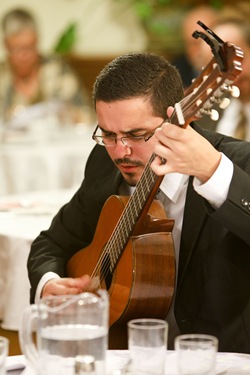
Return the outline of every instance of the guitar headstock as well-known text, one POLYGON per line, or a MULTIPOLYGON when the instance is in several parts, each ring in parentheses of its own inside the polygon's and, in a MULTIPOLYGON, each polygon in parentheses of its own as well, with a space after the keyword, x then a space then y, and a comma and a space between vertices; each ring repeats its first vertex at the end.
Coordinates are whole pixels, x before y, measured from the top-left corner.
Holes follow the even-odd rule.
POLYGON ((237 87, 233 86, 233 83, 242 70, 241 64, 243 59, 243 51, 237 46, 229 42, 224 42, 215 34, 202 23, 198 22, 200 24, 212 35, 211 39, 206 33, 196 32, 192 35, 196 37, 202 37, 210 46, 214 55, 212 59, 186 91, 185 96, 180 102, 175 105, 175 110, 170 120, 174 123, 185 127, 189 123, 194 120, 200 119, 205 114, 210 114, 211 118, 214 114, 214 120, 217 120, 216 116, 217 112, 213 112, 212 106, 216 103, 220 104, 221 108, 225 108, 229 101, 228 99, 223 100, 222 98, 225 93, 229 93, 233 96, 239 96, 239 91, 237 87))

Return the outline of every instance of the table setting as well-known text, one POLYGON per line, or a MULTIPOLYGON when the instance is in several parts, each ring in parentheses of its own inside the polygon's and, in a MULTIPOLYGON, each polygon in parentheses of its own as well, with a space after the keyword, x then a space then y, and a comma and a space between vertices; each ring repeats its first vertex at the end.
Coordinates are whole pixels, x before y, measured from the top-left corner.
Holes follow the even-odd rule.
POLYGON ((52 296, 41 299, 37 304, 27 306, 23 311, 19 333, 19 341, 23 355, 15 356, 7 356, 5 351, 5 370, 8 375, 82 375, 86 374, 93 375, 250 375, 250 355, 238 353, 224 353, 218 352, 218 340, 215 336, 198 334, 180 335, 175 338, 175 350, 167 350, 168 323, 164 320, 148 318, 131 320, 127 322, 128 335, 128 350, 108 350, 109 314, 109 297, 107 291, 101 289, 94 293, 86 292, 76 295, 52 296), (34 342, 34 332, 37 336, 34 342))
MULTIPOLYGON (((0 242, 1 246, 0 257, 1 265, 0 290, 2 285, 0 309, 3 328, 16 330, 20 332, 20 321, 27 321, 27 316, 24 316, 26 309, 37 309, 36 305, 29 305, 29 284, 27 276, 26 263, 31 241, 42 229, 46 229, 49 225, 53 216, 60 207, 69 200, 77 187, 69 189, 50 191, 40 191, 0 198, 0 216, 3 220, 0 232, 0 242), (6 267, 6 261, 11 266, 6 267), (12 276, 7 279, 7 274, 12 276)), ((145 329, 147 333, 143 340, 135 345, 135 338, 141 340, 139 335, 133 339, 132 332, 128 344, 130 350, 108 350, 106 345, 102 352, 105 352, 105 370, 102 366, 100 371, 93 374, 98 375, 141 375, 187 375, 178 371, 178 350, 166 350, 167 332, 167 323, 158 319, 148 320, 143 319, 139 332, 145 329), (151 350, 153 345, 156 345, 157 365, 159 361, 159 354, 164 360, 164 366, 155 372, 158 366, 152 367, 153 359, 149 356, 155 352, 151 350), (132 355, 133 346, 137 347, 142 342, 142 352, 146 347, 146 352, 132 355), (141 356, 143 360, 143 365, 139 365, 134 372, 131 361, 135 360, 137 367, 141 356), (162 333, 156 341, 156 331, 153 323, 159 324, 159 329, 162 333), (154 333, 152 343, 148 332, 153 328, 154 333), (148 351, 147 342, 150 346, 148 351)), ((213 372, 189 372, 188 375, 250 375, 250 355, 238 353, 225 353, 217 352, 217 343, 214 352, 215 359, 213 372)), ((6 367, 7 375, 37 375, 24 354, 16 356, 6 356, 6 367)), ((107 302, 105 308, 100 316, 103 317, 104 332, 108 335, 107 302)), ((79 325, 84 324, 80 320, 76 321, 74 315, 70 325, 77 323, 77 327, 73 334, 73 339, 78 335, 79 325)), ((74 352, 68 362, 69 368, 73 366, 78 354, 74 352)), ((73 298, 77 301, 83 299, 82 294, 73 298)), ((61 333, 57 333, 56 340, 60 342, 61 333)), ((65 375, 63 371, 59 368, 58 375, 65 375)), ((96 324, 97 315, 91 314, 95 319, 94 323, 96 324)), ((128 327, 133 324, 137 322, 129 321, 128 327)), ((53 370, 52 375, 57 375, 57 372, 53 370)), ((74 314, 86 317, 86 314, 74 314)), ((52 309, 51 314, 58 312, 52 309)), ((83 361, 80 356, 80 367, 83 361)), ((76 374, 72 371, 65 374, 76 374)), ((59 362, 55 361, 56 368, 59 362)), ((197 364, 199 360, 192 361, 197 364)), ((70 334, 66 334, 68 340, 70 334)), ((26 326, 24 332, 28 331, 26 326)), ((80 308, 85 304, 80 304, 80 308)), ((45 308, 39 310, 43 312, 45 308)), ((50 371, 45 374, 50 375, 50 371)), ((62 345, 59 354, 63 347, 62 345)))
MULTIPOLYGON (((217 353, 216 366, 216 370, 215 375, 250 375, 250 355, 235 353, 217 353)), ((127 370, 127 375, 129 370, 127 365, 130 359, 128 350, 108 350, 106 355, 107 367, 106 375, 125 375, 127 370)), ((7 357, 6 364, 7 375, 35 375, 31 368, 26 367, 26 362, 24 356, 20 355, 21 356, 11 356, 7 357)), ((166 358, 164 375, 178 375, 176 367, 176 351, 166 351, 166 358)))

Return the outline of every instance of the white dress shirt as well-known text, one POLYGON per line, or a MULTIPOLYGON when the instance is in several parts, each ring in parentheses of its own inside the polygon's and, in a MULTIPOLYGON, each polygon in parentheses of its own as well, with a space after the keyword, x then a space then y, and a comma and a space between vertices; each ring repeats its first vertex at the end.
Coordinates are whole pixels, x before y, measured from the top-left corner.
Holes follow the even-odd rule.
MULTIPOLYGON (((172 234, 174 243, 176 266, 176 281, 177 283, 179 256, 179 253, 184 209, 189 176, 178 174, 180 173, 172 173, 165 176, 160 186, 160 191, 156 197, 163 203, 169 218, 173 218, 175 222, 172 234)), ((212 176, 207 182, 203 184, 195 177, 193 181, 193 186, 196 192, 202 196, 216 209, 226 200, 233 173, 233 163, 223 154, 218 167, 212 176)), ((172 303, 166 319, 169 323, 168 344, 169 349, 173 349, 174 342, 174 338, 180 333, 174 316, 174 306, 175 294, 174 294, 172 303)))

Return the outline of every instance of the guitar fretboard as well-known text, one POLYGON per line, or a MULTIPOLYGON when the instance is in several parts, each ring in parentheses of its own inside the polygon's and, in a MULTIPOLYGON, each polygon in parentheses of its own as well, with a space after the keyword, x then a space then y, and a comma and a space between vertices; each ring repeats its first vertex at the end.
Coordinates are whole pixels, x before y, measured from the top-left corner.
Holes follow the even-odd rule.
POLYGON ((110 272, 112 272, 115 268, 124 248, 128 241, 134 229, 140 215, 146 203, 158 176, 153 172, 150 166, 155 156, 154 153, 150 159, 146 166, 140 179, 137 184, 134 192, 129 199, 126 205, 122 215, 119 220, 110 239, 106 245, 105 248, 106 253, 109 255, 110 263, 110 272))

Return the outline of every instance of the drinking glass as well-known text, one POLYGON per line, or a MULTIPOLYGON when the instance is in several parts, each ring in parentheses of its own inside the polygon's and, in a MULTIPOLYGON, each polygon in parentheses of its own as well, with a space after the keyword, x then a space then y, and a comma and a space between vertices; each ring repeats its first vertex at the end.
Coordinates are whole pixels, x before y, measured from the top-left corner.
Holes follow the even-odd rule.
POLYGON ((164 373, 165 362, 167 342, 168 324, 165 320, 146 318, 148 319, 135 319, 128 322, 128 346, 130 354, 132 375, 163 375, 164 373))
POLYGON ((177 356, 177 366, 179 375, 215 375, 216 357, 218 347, 218 339, 215 337, 210 335, 194 334, 187 334, 185 335, 181 335, 176 337, 175 342, 175 348, 177 356))
POLYGON ((95 375, 103 375, 105 372, 105 358, 107 349, 109 310, 109 303, 107 291, 102 290, 95 294, 86 292, 79 295, 71 295, 50 297, 42 299, 38 304, 27 307, 23 314, 19 336, 21 349, 27 360, 36 374, 47 375, 71 375, 80 374, 87 369, 91 369, 95 375), (36 344, 34 343, 32 330, 35 323, 36 340, 36 344))

